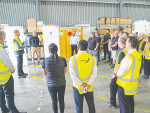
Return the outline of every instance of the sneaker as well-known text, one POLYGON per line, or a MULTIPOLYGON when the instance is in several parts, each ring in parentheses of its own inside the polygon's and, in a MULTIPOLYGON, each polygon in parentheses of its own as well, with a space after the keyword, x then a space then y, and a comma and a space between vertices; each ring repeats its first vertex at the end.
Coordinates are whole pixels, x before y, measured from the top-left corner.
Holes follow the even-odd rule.
POLYGON ((111 105, 110 102, 107 102, 106 105, 108 107, 112 107, 110 108, 116 109, 116 107, 111 105))
POLYGON ((116 66, 113 64, 112 63, 111 68, 114 68, 116 66))
POLYGON ((18 76, 18 78, 26 78, 26 76, 24 75, 20 75, 22 76, 18 76))
POLYGON ((38 65, 42 65, 39 61, 38 64, 38 65))
POLYGON ((102 60, 106 60, 104 57, 102 60))
POLYGON ((35 63, 31 64, 34 66, 35 66, 35 63))
POLYGON ((149 79, 149 77, 148 77, 144 75, 144 76, 141 77, 144 79, 149 79))

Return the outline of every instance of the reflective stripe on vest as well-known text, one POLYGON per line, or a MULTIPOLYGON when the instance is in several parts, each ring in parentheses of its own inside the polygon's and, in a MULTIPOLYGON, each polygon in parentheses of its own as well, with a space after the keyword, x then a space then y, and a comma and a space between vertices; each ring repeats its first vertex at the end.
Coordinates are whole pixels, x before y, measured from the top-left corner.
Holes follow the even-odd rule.
POLYGON ((2 82, 7 82, 9 80, 7 79, 3 80, 0 80, 0 84, 2 82))
MULTIPOLYGON (((142 39, 142 41, 140 43, 138 51, 140 50, 143 43, 144 41, 145 43, 145 39, 142 39)), ((139 54, 143 55, 144 54, 144 50, 140 53, 139 54)))
POLYGON ((0 72, 0 74, 5 74, 10 72, 10 70, 4 72, 0 72))
MULTIPOLYGON (((77 77, 82 81, 85 81, 90 79, 90 77, 84 78, 85 79, 80 79, 79 74, 77 63, 76 56, 73 56, 73 58, 75 65, 77 77)), ((92 56, 92 69, 94 65, 94 60, 92 56)))
MULTIPOLYGON (((19 38, 17 37, 19 36, 15 36, 14 40, 18 42, 21 47, 22 45, 22 44, 19 38)), ((23 49, 18 49, 18 48, 15 44, 13 40, 13 42, 14 50, 17 51, 21 50, 23 49)))
POLYGON ((135 59, 133 55, 131 54, 127 54, 133 58, 133 64, 132 68, 130 81, 129 79, 126 79, 121 77, 120 79, 126 82, 135 82, 139 79, 133 79, 135 68, 135 59))
POLYGON ((146 59, 150 59, 150 55, 149 57, 150 52, 149 47, 150 49, 150 44, 149 44, 147 52, 145 58, 146 59), (147 57, 148 58, 146 58, 146 57, 147 57))

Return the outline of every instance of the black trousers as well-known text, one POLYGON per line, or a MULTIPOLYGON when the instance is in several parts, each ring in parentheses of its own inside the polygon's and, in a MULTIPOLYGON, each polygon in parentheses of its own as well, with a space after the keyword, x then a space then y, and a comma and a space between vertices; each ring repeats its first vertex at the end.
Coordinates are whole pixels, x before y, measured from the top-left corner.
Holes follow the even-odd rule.
POLYGON ((118 86, 118 93, 119 103, 120 113, 134 113, 134 95, 125 95, 124 93, 124 89, 122 87, 118 86))
POLYGON ((150 70, 150 60, 148 60, 144 59, 144 72, 145 76, 149 78, 150 70))
POLYGON ((117 77, 116 77, 112 79, 111 78, 110 89, 110 103, 111 105, 116 107, 116 95, 118 87, 117 83, 116 85, 117 77))
POLYGON ((65 88, 66 85, 62 85, 64 86, 48 86, 48 89, 51 96, 52 104, 53 109, 54 113, 58 113, 58 108, 57 103, 59 99, 59 101, 60 113, 64 113, 65 103, 64 102, 65 88))
MULTIPOLYGON (((104 52, 104 59, 106 59, 106 52, 110 58, 108 50, 108 44, 106 44, 103 46, 104 52)), ((110 59, 109 58, 109 60, 110 60, 110 59)))
POLYGON ((144 66, 143 62, 144 62, 143 56, 140 57, 142 57, 141 64, 140 72, 142 72, 143 66, 144 66))
POLYGON ((111 65, 113 61, 113 59, 111 57, 111 51, 109 51, 109 58, 111 65))

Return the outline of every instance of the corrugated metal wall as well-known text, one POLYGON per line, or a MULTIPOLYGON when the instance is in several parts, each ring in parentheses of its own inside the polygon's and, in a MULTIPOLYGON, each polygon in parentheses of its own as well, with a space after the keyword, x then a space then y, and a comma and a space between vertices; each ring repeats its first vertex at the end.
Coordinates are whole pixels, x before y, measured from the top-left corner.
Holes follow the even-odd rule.
MULTIPOLYGON (((49 1, 40 1, 39 4, 40 18, 44 23, 49 24, 53 24, 61 26, 73 26, 76 24, 91 24, 91 26, 95 26, 97 23, 98 17, 118 17, 119 15, 119 4, 117 4, 120 0, 83 0, 83 2, 77 2, 49 1)), ((18 25, 16 26, 20 25, 27 26, 26 20, 28 17, 32 18, 36 18, 36 7, 35 0, 0 0, 0 23, 3 24, 9 24, 13 26, 18 25)), ((146 4, 150 4, 150 0, 124 0, 123 11, 123 17, 126 18, 132 18, 133 22, 140 19, 144 19, 148 21, 150 20, 150 13, 149 15, 150 7, 146 4), (139 5, 138 3, 142 3, 144 5, 139 5), (136 6, 135 4, 131 3, 136 3, 136 6)))

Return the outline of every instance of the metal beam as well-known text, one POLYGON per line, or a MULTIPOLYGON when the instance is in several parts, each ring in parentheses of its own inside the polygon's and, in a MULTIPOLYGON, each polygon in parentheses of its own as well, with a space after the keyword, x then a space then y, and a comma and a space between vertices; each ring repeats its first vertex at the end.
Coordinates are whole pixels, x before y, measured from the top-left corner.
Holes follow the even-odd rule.
POLYGON ((121 19, 123 16, 122 17, 123 11, 123 1, 125 0, 120 0, 120 11, 119 15, 121 19))
POLYGON ((62 2, 66 1, 71 2, 77 2, 90 3, 98 3, 111 4, 119 4, 119 2, 111 2, 97 1, 93 1, 91 0, 91 1, 77 0, 38 0, 41 1, 58 1, 62 2))
POLYGON ((129 2, 125 2, 122 4, 126 4, 137 5, 148 5, 149 7, 150 4, 148 3, 149 4, 141 3, 137 3, 129 2))
POLYGON ((40 21, 40 17, 39 8, 39 2, 40 1, 36 0, 36 16, 37 22, 40 21))

